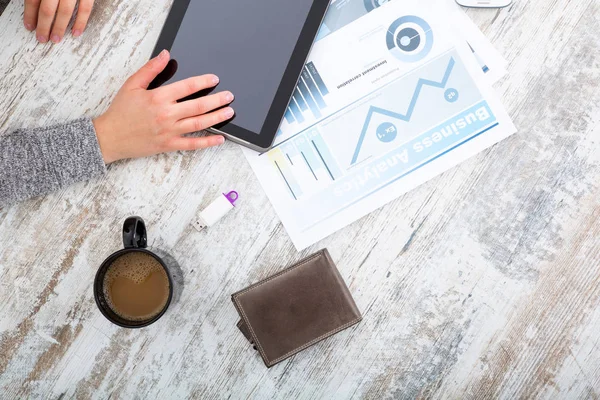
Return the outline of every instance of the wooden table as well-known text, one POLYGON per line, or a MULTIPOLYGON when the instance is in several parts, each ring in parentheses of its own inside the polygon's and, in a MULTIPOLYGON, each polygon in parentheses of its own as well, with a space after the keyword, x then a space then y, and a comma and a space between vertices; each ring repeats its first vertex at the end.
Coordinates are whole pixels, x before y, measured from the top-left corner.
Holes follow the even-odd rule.
MULTIPOLYGON (((468 12, 509 61, 510 75, 496 86, 520 132, 301 253, 297 253, 237 145, 193 153, 177 153, 111 165, 105 177, 11 207, 0 208, 0 397, 7 398, 37 397, 44 398, 309 398, 599 398, 600 390, 600 3, 596 0, 516 0, 512 7, 499 11, 472 10, 468 12), (365 317, 362 323, 268 370, 234 325, 238 318, 229 295, 324 246, 329 249, 365 317), (144 217, 148 225, 151 245, 168 251, 180 261, 186 277, 183 296, 160 322, 142 330, 125 330, 112 325, 97 311, 92 294, 92 279, 103 258, 120 247, 120 224, 131 213, 144 217), (216 226, 200 234, 189 225, 195 214, 219 193, 232 188, 242 193, 239 207, 216 226)), ((22 0, 13 0, 0 17, 0 131, 45 125, 102 112, 125 79, 148 59, 171 2, 98 0, 88 30, 80 40, 69 37, 60 45, 40 44, 22 26, 22 0)))

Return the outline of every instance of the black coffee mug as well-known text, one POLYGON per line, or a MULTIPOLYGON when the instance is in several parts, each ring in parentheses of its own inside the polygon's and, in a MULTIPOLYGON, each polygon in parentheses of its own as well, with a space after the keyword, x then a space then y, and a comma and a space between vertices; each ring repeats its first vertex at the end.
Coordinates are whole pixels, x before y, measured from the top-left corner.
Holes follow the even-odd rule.
POLYGON ((133 216, 126 219, 123 226, 123 241, 124 249, 117 251, 104 260, 97 272, 94 282, 94 296, 97 306, 105 317, 114 324, 127 328, 139 328, 147 326, 155 322, 162 317, 173 301, 180 297, 183 287, 182 271, 178 263, 169 254, 153 248, 151 252, 147 247, 147 234, 145 224, 142 218, 133 216), (148 320, 136 321, 124 319, 114 312, 109 306, 108 302, 105 297, 104 284, 105 275, 112 263, 118 258, 124 255, 133 252, 139 252, 147 254, 153 257, 165 269, 169 282, 169 293, 167 302, 161 311, 156 315, 148 320))

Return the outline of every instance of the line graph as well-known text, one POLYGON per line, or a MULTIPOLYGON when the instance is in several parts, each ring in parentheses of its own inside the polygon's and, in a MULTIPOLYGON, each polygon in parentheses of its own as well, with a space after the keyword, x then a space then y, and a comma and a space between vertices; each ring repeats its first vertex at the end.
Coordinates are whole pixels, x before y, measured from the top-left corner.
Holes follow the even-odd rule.
POLYGON ((379 114, 404 121, 409 122, 413 114, 421 93, 423 87, 428 86, 436 88, 444 89, 446 86, 456 63, 454 57, 451 57, 443 77, 439 82, 427 79, 421 78, 418 81, 414 92, 406 113, 402 114, 386 109, 375 106, 370 106, 351 161, 351 165, 355 164, 359 155, 372 118, 375 114, 379 114))
POLYGON ((404 158, 381 158, 400 149, 416 150, 409 146, 411 142, 421 151, 412 155, 420 157, 427 152, 476 128, 472 123, 479 117, 472 108, 484 100, 457 51, 447 51, 407 74, 400 76, 371 93, 345 107, 311 127, 278 143, 274 148, 265 153, 272 164, 272 169, 281 179, 281 183, 290 194, 291 199, 302 201, 329 186, 337 183, 380 160, 377 164, 358 178, 357 187, 361 187, 374 176, 398 169, 407 162, 404 158), (451 121, 440 127, 440 132, 431 132, 432 124, 440 121, 451 121), (456 117, 465 114, 464 118, 456 117))

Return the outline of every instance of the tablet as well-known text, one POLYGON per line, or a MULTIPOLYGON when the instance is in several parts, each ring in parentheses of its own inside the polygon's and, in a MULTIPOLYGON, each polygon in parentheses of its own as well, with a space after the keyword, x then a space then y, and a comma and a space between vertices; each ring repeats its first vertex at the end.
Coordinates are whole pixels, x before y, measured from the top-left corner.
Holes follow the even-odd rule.
MULTIPOLYGON (((152 87, 207 73, 216 74, 220 79, 218 90, 230 90, 236 98, 232 104, 236 114, 231 120, 210 129, 213 133, 223 134, 232 140, 259 151, 266 150, 271 146, 303 68, 313 42, 329 4, 328 0, 175 0, 153 52, 153 58, 164 49, 170 50, 172 61, 152 87)), ((206 91, 195 96, 206 94, 211 91, 206 91)))

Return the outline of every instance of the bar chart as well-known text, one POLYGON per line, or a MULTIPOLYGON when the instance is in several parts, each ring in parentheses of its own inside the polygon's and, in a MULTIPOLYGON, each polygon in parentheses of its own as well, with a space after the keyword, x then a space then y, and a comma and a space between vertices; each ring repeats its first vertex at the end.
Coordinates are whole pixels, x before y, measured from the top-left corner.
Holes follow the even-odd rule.
POLYGON ((273 164, 294 198, 297 200, 306 195, 319 190, 342 176, 343 172, 324 141, 320 132, 316 129, 311 129, 286 141, 267 153, 268 158, 273 164))
POLYGON ((285 114, 285 119, 289 124, 296 123, 301 123, 305 121, 306 117, 305 113, 310 112, 316 118, 322 117, 321 110, 327 107, 324 97, 330 93, 313 62, 308 62, 303 69, 296 88, 290 101, 285 114))
MULTIPOLYGON (((314 195, 331 185, 337 185, 350 175, 382 156, 407 143, 431 129, 432 114, 439 121, 449 120, 482 101, 482 96, 456 52, 450 51, 414 70, 409 74, 401 76, 378 90, 324 118, 318 123, 284 140, 267 153, 267 157, 295 200, 314 195)), ((457 125, 444 127, 442 133, 438 133, 423 146, 429 146, 431 140, 439 140, 443 137, 452 136, 471 123, 475 115, 469 114, 466 120, 457 119, 457 125)), ((310 103, 304 102, 306 110, 310 110, 310 103)), ((319 90, 319 83, 315 82, 314 90, 319 90)), ((392 160, 390 165, 396 165, 396 160, 392 160)))

